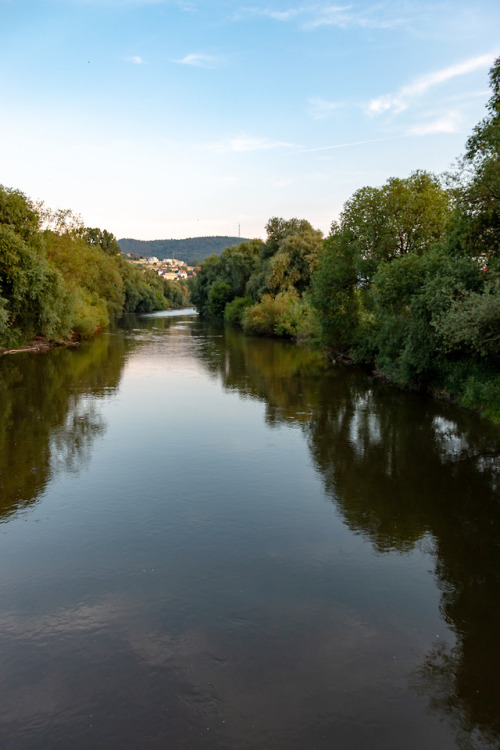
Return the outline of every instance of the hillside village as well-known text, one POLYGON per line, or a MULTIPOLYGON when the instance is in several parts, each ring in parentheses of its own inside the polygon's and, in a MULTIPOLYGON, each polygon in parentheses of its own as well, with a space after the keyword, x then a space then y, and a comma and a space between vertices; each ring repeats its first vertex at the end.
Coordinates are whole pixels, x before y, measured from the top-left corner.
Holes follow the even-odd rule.
POLYGON ((145 257, 131 253, 121 253, 127 260, 140 268, 149 268, 156 271, 161 278, 170 281, 177 281, 195 278, 197 274, 198 266, 190 266, 184 261, 173 258, 158 259, 156 256, 145 257))

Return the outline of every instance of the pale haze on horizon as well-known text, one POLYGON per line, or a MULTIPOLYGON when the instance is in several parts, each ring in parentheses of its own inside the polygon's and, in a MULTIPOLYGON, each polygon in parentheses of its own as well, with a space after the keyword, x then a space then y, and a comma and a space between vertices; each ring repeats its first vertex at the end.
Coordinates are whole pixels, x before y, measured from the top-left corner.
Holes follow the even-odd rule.
POLYGON ((265 237, 265 223, 273 216, 305 218, 326 234, 352 192, 366 185, 379 186, 392 176, 403 177, 420 168, 439 174, 451 168, 472 129, 486 114, 489 69, 500 52, 500 4, 489 0, 474 2, 365 2, 340 3, 271 1, 246 3, 199 0, 0 0, 0 183, 52 208, 68 208, 81 215, 86 225, 104 227, 118 236, 145 240, 213 235, 265 237))

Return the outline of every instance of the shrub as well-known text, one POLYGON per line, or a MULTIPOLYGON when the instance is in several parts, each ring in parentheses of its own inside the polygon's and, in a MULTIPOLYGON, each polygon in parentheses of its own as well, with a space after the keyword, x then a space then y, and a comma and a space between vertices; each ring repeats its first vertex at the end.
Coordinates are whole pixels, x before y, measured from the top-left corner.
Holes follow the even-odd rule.
POLYGON ((318 328, 316 315, 308 299, 300 297, 294 289, 280 293, 274 297, 269 294, 263 295, 261 301, 244 310, 242 320, 244 332, 251 335, 274 336, 304 339, 317 337, 318 328))
POLYGON ((224 318, 227 323, 231 325, 242 327, 243 323, 243 317, 245 310, 253 304, 251 297, 238 297, 227 303, 224 312, 224 318))

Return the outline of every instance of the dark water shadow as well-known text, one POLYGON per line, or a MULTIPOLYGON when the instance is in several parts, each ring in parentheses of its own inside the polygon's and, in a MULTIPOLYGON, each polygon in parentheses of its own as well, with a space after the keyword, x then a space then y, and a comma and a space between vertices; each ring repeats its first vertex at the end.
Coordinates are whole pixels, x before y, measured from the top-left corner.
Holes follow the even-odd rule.
POLYGON ((357 371, 327 366, 318 355, 282 342, 249 339, 232 330, 214 331, 209 339, 194 325, 192 334, 200 339, 199 356, 211 376, 220 378, 224 388, 265 403, 268 423, 299 426, 306 437, 314 464, 322 479, 325 490, 351 530, 367 539, 379 555, 394 551, 404 555, 420 545, 434 556, 436 577, 441 593, 440 613, 457 637, 453 649, 437 641, 411 679, 412 688, 429 699, 429 708, 452 726, 460 750, 500 747, 500 682, 497 677, 500 654, 500 429, 466 411, 377 382, 357 371))

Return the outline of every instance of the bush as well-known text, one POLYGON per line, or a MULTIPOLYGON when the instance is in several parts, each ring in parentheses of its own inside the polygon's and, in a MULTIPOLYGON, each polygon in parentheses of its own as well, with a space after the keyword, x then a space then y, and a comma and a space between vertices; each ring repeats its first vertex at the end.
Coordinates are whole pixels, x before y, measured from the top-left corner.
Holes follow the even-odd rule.
POLYGON ((442 382, 444 390, 455 401, 467 408, 479 411, 486 417, 500 424, 500 376, 498 367, 494 363, 476 362, 470 360, 448 363, 442 382))
POLYGON ((109 322, 109 318, 105 302, 82 287, 78 287, 72 294, 71 327, 76 336, 83 339, 92 335, 95 331, 105 327, 109 322))
POLYGON ((307 297, 300 297, 294 293, 285 293, 286 309, 278 317, 275 324, 275 332, 278 336, 303 341, 310 340, 318 340, 320 332, 318 318, 316 313, 312 305, 307 297))
POLYGON ((289 338, 311 338, 317 334, 316 316, 308 300, 299 297, 295 289, 287 292, 282 292, 274 297, 269 294, 263 295, 261 301, 244 310, 242 321, 244 332, 250 335, 269 336, 277 336, 289 338))
POLYGON ((224 318, 227 323, 231 325, 242 327, 243 323, 243 317, 245 310, 253 304, 251 297, 238 297, 227 303, 224 312, 224 318))
POLYGON ((276 298, 269 294, 264 294, 261 301, 245 309, 242 320, 242 325, 244 333, 248 335, 265 336, 275 336, 275 324, 280 314, 284 312, 285 308, 284 304, 280 305, 276 298))

